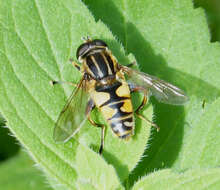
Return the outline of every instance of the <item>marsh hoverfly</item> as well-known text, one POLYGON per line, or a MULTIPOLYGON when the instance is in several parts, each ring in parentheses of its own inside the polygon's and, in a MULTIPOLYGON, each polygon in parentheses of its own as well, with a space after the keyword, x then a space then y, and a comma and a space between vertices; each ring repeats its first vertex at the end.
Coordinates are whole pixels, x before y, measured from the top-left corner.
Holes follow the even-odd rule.
MULTIPOLYGON (((178 105, 184 104, 188 99, 185 93, 180 89, 175 86, 148 74, 134 70, 130 68, 119 64, 108 48, 107 44, 103 41, 98 39, 92 40, 88 38, 85 42, 78 47, 76 56, 81 65, 73 62, 74 66, 82 73, 82 77, 59 116, 54 129, 54 139, 58 142, 65 142, 75 135, 78 132, 85 122, 88 119, 93 126, 101 127, 101 143, 99 151, 101 155, 104 144, 105 125, 96 123, 91 119, 90 112, 96 107, 103 115, 115 135, 122 139, 128 140, 134 133, 134 113, 143 120, 144 118, 139 112, 147 102, 148 97, 151 95, 155 96, 157 100, 164 103, 178 105), (141 105, 134 111, 131 99, 131 92, 143 92, 144 96, 141 105), (125 78, 126 75, 127 81, 125 78)), ((55 80, 53 84, 57 83, 55 80)), ((157 127, 155 124, 151 123, 153 125, 157 127)))

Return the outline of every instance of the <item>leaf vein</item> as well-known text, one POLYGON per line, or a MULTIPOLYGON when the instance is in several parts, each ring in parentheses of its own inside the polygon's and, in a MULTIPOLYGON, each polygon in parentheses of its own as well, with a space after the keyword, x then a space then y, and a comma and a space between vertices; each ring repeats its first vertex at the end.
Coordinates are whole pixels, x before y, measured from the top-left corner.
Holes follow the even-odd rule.
MULTIPOLYGON (((45 111, 41 106, 35 99, 33 96, 26 87, 20 80, 14 71, 14 74, 17 79, 26 90, 29 95, 33 100, 36 104, 38 107, 39 105, 39 107, 47 117, 52 124, 54 123, 53 119, 49 116, 49 113, 48 115, 46 111, 45 113, 45 111)), ((40 136, 39 138, 38 135, 29 127, 27 128, 31 129, 31 130, 40 140, 40 136)), ((72 163, 67 163, 69 162, 65 160, 66 163, 72 167, 71 164, 72 163)), ((55 152, 57 156, 61 158, 58 152, 55 152)), ((6 57, 10 64, 11 66, 10 60, 9 60, 7 56, 6 57)), ((5 85, 4 86, 5 92, 7 92, 7 88, 6 90, 5 85)), ((19 113, 18 111, 15 112, 19 113)), ((13 70, 13 68, 11 65, 12 68, 13 70)), ((20 115, 19 117, 21 118, 20 115)), ((27 123, 26 125, 28 126, 27 123)), ((53 150, 52 148, 51 151, 53 150)))
MULTIPOLYGON (((11 103, 9 96, 7 94, 8 94, 3 81, 1 80, 0 80, 2 84, 2 88, 3 87, 6 94, 6 98, 7 98, 10 103, 12 108, 14 109, 16 114, 18 118, 29 130, 38 140, 42 145, 43 146, 49 151, 53 154, 59 158, 57 159, 59 159, 69 166, 70 168, 74 170, 74 169, 66 160, 62 159, 60 155, 57 152, 53 151, 52 150, 47 144, 42 141, 40 137, 38 137, 38 136, 28 125, 21 117, 15 106, 11 103)), ((35 153, 33 157, 37 160, 37 159, 41 161, 40 163, 48 170, 59 179, 62 181, 65 181, 64 185, 65 184, 66 184, 71 187, 73 187, 73 186, 61 178, 53 172, 52 173, 53 169, 52 171, 48 166, 50 165, 45 164, 35 153)), ((27 145, 25 144, 27 143, 21 143, 25 145, 27 149, 29 149, 27 145)), ((22 141, 22 137, 18 140, 22 141)), ((19 134, 14 132, 14 134, 18 135, 19 134)), ((33 151, 29 151, 29 155, 31 152, 33 151)), ((11 127, 10 129, 13 131, 13 130, 11 127)))
POLYGON ((59 75, 62 81, 62 79, 63 79, 61 71, 59 66, 58 61, 55 55, 54 51, 55 51, 53 47, 52 43, 49 37, 49 33, 48 35, 47 30, 45 23, 44 25, 44 21, 42 15, 40 13, 40 9, 38 3, 37 5, 37 0, 35 0, 33 1, 36 7, 37 12, 39 16, 42 27, 45 32, 46 37, 48 41, 48 43, 51 49, 51 51, 53 54, 54 60, 56 61, 58 70, 59 70, 59 75))

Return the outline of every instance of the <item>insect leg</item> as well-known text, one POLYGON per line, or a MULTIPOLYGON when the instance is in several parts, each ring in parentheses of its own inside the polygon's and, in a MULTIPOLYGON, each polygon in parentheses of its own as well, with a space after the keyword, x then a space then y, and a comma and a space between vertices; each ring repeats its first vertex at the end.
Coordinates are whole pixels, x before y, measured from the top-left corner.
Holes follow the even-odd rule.
POLYGON ((90 99, 87 105, 86 111, 86 115, 88 115, 88 119, 91 124, 96 127, 100 127, 102 129, 101 132, 101 144, 99 150, 99 154, 102 154, 104 146, 104 139, 105 129, 105 125, 99 124, 93 121, 90 114, 92 110, 93 110, 95 106, 93 101, 94 100, 90 99))
POLYGON ((130 68, 131 67, 137 64, 135 61, 131 62, 130 64, 126 65, 126 66, 130 68))
POLYGON ((148 119, 144 117, 144 116, 137 112, 134 113, 138 116, 138 117, 146 122, 150 123, 152 126, 156 128, 156 129, 158 133, 160 129, 159 126, 154 123, 148 119))
POLYGON ((90 114, 88 117, 89 122, 94 126, 97 127, 101 127, 102 131, 101 129, 101 144, 99 150, 99 154, 102 154, 104 146, 104 139, 105 129, 105 125, 96 123, 92 120, 90 114))
MULTIPOLYGON (((52 86, 56 84, 67 84, 72 86, 77 87, 77 84, 71 82, 63 81, 52 81, 54 80, 50 81, 50 83, 52 86)), ((73 66, 75 66, 80 72, 80 65, 73 61, 73 59, 70 59, 71 62, 73 66)))
POLYGON ((144 96, 142 102, 138 108, 137 108, 135 112, 137 113, 144 107, 147 102, 147 94, 145 91, 144 96))
POLYGON ((135 114, 141 119, 149 123, 159 131, 160 128, 154 123, 149 120, 139 113, 139 112, 144 106, 147 102, 147 90, 142 88, 142 87, 137 86, 132 84, 133 85, 129 85, 131 92, 131 93, 134 92, 140 92, 140 91, 144 92, 144 96, 141 104, 135 111, 135 114))
POLYGON ((51 79, 50 84, 53 86, 57 84, 67 84, 72 86, 77 87, 77 84, 71 82, 63 81, 52 81, 51 79))
POLYGON ((72 59, 68 60, 71 62, 74 67, 75 67, 80 71, 81 68, 79 64, 78 64, 72 59))

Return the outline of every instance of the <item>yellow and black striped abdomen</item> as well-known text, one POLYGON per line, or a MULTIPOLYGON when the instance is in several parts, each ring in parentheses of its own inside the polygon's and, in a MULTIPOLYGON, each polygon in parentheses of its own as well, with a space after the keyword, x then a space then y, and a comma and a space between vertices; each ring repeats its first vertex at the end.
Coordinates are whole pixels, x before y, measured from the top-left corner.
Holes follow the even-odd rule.
POLYGON ((93 93, 92 91, 92 97, 96 105, 102 113, 107 121, 110 125, 114 133, 119 137, 124 139, 128 139, 133 133, 134 126, 133 109, 131 100, 130 91, 127 83, 125 82, 121 82, 117 81, 112 84, 107 86, 97 87, 93 93))

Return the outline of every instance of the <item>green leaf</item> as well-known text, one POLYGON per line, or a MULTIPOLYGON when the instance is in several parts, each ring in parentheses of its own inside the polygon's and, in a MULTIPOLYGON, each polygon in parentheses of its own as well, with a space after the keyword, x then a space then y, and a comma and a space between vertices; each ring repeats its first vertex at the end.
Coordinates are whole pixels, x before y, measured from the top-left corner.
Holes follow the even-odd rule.
POLYGON ((176 173, 169 169, 165 169, 154 173, 141 179, 140 181, 135 184, 133 190, 142 190, 146 189, 157 190, 163 189, 164 190, 172 190, 176 189, 181 190, 204 189, 213 190, 219 189, 220 185, 220 169, 218 168, 215 168, 211 169, 202 169, 190 170, 180 174, 176 173))
POLYGON ((81 150, 76 154, 76 170, 78 171, 77 184, 80 185, 86 184, 98 190, 99 189, 115 189, 120 187, 120 185, 118 181, 118 177, 115 175, 115 171, 113 167, 109 165, 107 169, 106 164, 101 157, 96 155, 95 153, 90 151, 88 148, 82 147, 81 146, 81 150), (94 161, 94 157, 96 157, 96 161, 94 161), (108 171, 109 172, 104 172, 104 171, 108 171))
MULTIPOLYGON (((88 10, 81 2, 71 0, 61 1, 45 1, 41 0, 7 1, 2 0, 0 6, 1 13, 0 42, 0 109, 6 119, 10 128, 16 136, 33 155, 35 159, 49 175, 57 180, 58 185, 63 185, 62 189, 71 189, 75 187, 103 188, 100 178, 101 171, 110 187, 120 187, 116 177, 115 170, 121 182, 126 180, 125 185, 159 168, 174 168, 179 171, 194 167, 214 167, 219 165, 218 143, 219 133, 217 123, 218 112, 215 104, 219 104, 217 99, 220 94, 220 45, 216 43, 210 43, 210 37, 203 9, 194 9, 191 0, 164 1, 155 1, 151 0, 143 1, 85 1, 95 18, 96 22, 88 10), (112 33, 119 39, 124 47, 126 52, 134 55, 142 71, 155 75, 184 89, 190 97, 189 103, 184 107, 169 106, 152 100, 156 122, 161 128, 160 133, 154 133, 142 159, 131 174, 130 181, 126 179, 131 170, 135 167, 142 154, 149 136, 150 127, 140 127, 145 124, 137 120, 136 135, 129 143, 125 143, 113 137, 108 127, 105 142, 105 150, 103 160, 90 149, 98 150, 100 139, 100 131, 87 124, 75 138, 65 145, 55 145, 52 139, 53 127, 59 113, 72 89, 67 86, 50 88, 48 81, 55 80, 78 81, 81 75, 68 63, 69 57, 74 57, 77 48, 81 42, 80 38, 87 35, 105 40, 121 64, 127 64, 135 59, 125 57, 122 46, 115 40, 112 33), (100 166, 95 174, 90 175, 90 180, 83 183, 95 165, 100 166), (84 157, 84 152, 90 156, 88 162, 84 157), (84 165, 80 164, 78 158, 84 158, 84 165), (211 152, 217 152, 213 159, 211 152), (100 19, 110 28, 110 32, 100 19)), ((151 119, 152 111, 151 106, 145 112, 147 117, 151 119)))
POLYGON ((188 131, 186 136, 184 140, 182 148, 179 154, 179 158, 173 167, 183 169, 187 168, 204 167, 208 168, 215 166, 219 166, 220 160, 220 152, 218 151, 220 146, 220 109, 219 111, 220 103, 220 98, 219 98, 209 104, 208 102, 205 106, 205 109, 203 110, 199 121, 192 122, 192 128, 188 131))
MULTIPOLYGON (((152 135, 149 148, 145 152, 144 157, 132 173, 130 177, 132 181, 159 168, 168 168, 173 167, 180 170, 193 167, 195 163, 194 161, 190 163, 190 160, 200 160, 202 147, 198 147, 198 140, 201 139, 199 145, 203 145, 212 151, 205 150, 205 152, 215 152, 216 157, 211 159, 210 162, 206 159, 197 164, 203 166, 216 166, 220 164, 219 149, 219 126, 214 122, 218 115, 215 111, 213 118, 208 117, 212 114, 207 114, 206 123, 200 129, 199 126, 204 116, 204 110, 208 109, 210 104, 215 104, 216 98, 220 96, 220 47, 219 43, 210 43, 210 35, 203 9, 194 9, 193 5, 191 0, 160 1, 149 0, 133 1, 123 0, 119 1, 113 0, 101 0, 97 1, 85 0, 84 1, 97 20, 102 20, 118 38, 124 46, 127 53, 132 53, 135 57, 142 71, 156 76, 174 84, 186 91, 191 99, 185 107, 176 107, 158 103, 153 98, 155 120, 160 127, 160 132, 152 135), (193 150, 190 154, 191 158, 187 157, 191 149, 193 150), (204 135, 206 127, 208 134, 204 135), (184 148, 186 143, 188 148, 184 148), (206 106, 203 108, 204 101, 206 106), (197 148, 201 150, 196 152, 197 148), (212 140, 217 142, 211 143, 212 140), (185 160, 184 165, 182 160, 185 160), (206 146, 206 142, 209 147, 206 146)), ((207 158, 214 154, 210 154, 202 157, 207 158)))
POLYGON ((218 41, 220 42, 220 23, 220 2, 217 0, 212 1, 200 0, 193 1, 195 7, 201 7, 205 9, 207 20, 210 29, 211 37, 211 42, 218 41))
POLYGON ((13 189, 20 190, 28 189, 35 190, 49 190, 51 189, 48 184, 46 184, 44 177, 43 177, 41 172, 34 168, 34 163, 25 152, 20 152, 18 155, 12 158, 7 161, 1 163, 0 166, 0 182, 1 190, 9 190, 13 189))
MULTIPOLYGON (((96 22, 83 3, 74 0, 58 1, 41 0, 7 1, 0 1, 0 19, 1 23, 0 30, 0 108, 1 112, 8 122, 7 125, 17 138, 31 154, 35 160, 47 174, 49 178, 55 179, 52 185, 56 189, 74 189, 86 179, 89 184, 98 189, 102 189, 104 185, 108 188, 120 188, 119 178, 122 183, 127 178, 130 172, 136 165, 144 151, 148 139, 150 134, 150 125, 137 119, 137 122, 134 137, 128 142, 124 142, 114 136, 108 127, 105 139, 105 150, 102 158, 97 154, 93 152, 93 148, 97 151, 100 144, 100 129, 94 128, 88 122, 83 128, 71 141, 65 144, 55 144, 52 138, 53 130, 56 120, 68 97, 73 89, 68 86, 50 86, 49 80, 61 80, 78 82, 81 75, 69 62, 69 57, 75 57, 77 47, 82 43, 81 37, 89 35, 93 38, 97 38, 105 40, 121 64, 127 64, 135 60, 130 56, 129 58, 124 55, 124 51, 122 47, 115 39, 112 34, 102 22, 96 22), (94 166, 98 166, 95 170, 94 166)), ((150 106, 143 113, 150 119, 152 115, 152 106, 150 106)))

